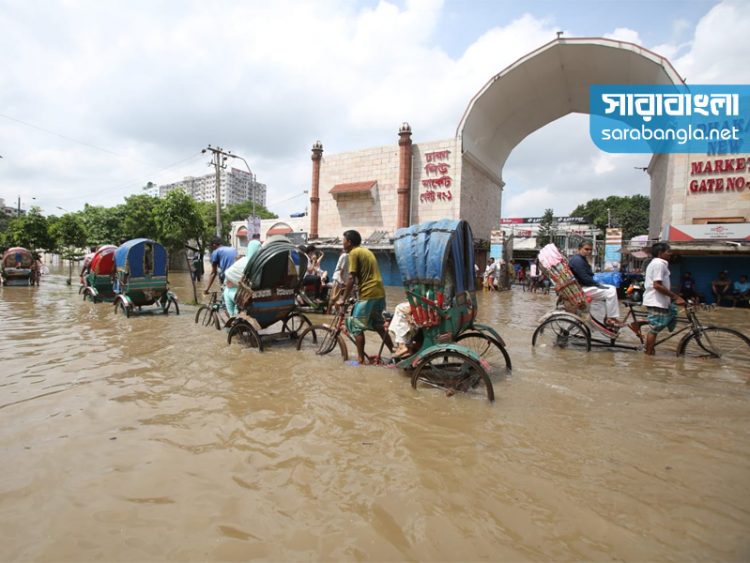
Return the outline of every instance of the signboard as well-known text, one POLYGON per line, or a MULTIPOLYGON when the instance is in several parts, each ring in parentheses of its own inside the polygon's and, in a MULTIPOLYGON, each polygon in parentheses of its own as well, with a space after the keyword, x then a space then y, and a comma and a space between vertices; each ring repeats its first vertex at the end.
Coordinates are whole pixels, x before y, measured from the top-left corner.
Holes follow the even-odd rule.
POLYGON ((662 235, 662 240, 667 240, 675 242, 697 240, 750 240, 750 223, 724 223, 720 224, 675 225, 666 225, 662 235))
MULTIPOLYGON (((526 224, 537 224, 542 222, 543 217, 527 217, 523 218, 500 218, 500 225, 526 224)), ((563 217, 553 217, 553 221, 559 224, 585 224, 588 222, 586 218, 580 217, 573 217, 565 216, 563 217)))
POLYGON ((253 234, 261 234, 261 217, 256 217, 250 216, 252 217, 248 217, 247 222, 248 238, 252 238, 253 234))
POLYGON ((606 231, 606 237, 604 257, 604 271, 619 271, 621 260, 622 236, 622 228, 608 228, 606 231))

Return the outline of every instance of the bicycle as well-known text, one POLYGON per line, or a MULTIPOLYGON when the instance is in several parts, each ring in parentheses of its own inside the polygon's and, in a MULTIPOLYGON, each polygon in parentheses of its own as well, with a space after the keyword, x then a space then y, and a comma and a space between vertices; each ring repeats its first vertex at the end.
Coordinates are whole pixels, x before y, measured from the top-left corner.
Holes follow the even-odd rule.
POLYGON ((215 291, 210 293, 209 303, 201 305, 196 312, 195 317, 195 323, 205 326, 213 326, 218 330, 225 326, 229 318, 225 303, 223 297, 223 292, 217 292, 215 291))
MULTIPOLYGON (((688 301, 685 306, 685 316, 677 319, 678 325, 684 325, 665 336, 657 337, 655 347, 682 334, 677 346, 675 355, 691 358, 707 358, 720 360, 723 365, 746 366, 750 364, 750 339, 739 331, 726 327, 702 324, 697 314, 698 305, 688 301)), ((545 341, 557 347, 565 348, 571 345, 581 345, 589 352, 592 346, 640 350, 644 343, 644 338, 640 331, 640 325, 647 324, 645 311, 634 309, 638 304, 631 301, 622 302, 628 310, 623 322, 631 328, 640 341, 639 347, 616 342, 622 331, 618 329, 614 338, 601 338, 592 333, 591 329, 581 317, 564 311, 554 311, 544 317, 532 336, 532 347, 545 341)))

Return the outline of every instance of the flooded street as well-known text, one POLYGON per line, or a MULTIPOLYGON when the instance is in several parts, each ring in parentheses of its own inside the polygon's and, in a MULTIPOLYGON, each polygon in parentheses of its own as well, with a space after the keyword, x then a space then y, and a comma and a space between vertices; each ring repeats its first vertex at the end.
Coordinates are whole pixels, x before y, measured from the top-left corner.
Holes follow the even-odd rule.
MULTIPOLYGON (((41 288, 0 287, 0 449, 4 466, 0 476, 0 561, 316 560, 731 561, 750 560, 750 374, 675 357, 671 340, 650 359, 635 351, 582 351, 530 346, 539 318, 554 307, 554 297, 522 292, 479 293, 479 320, 495 327, 506 340, 514 368, 510 376, 494 379, 496 402, 412 386, 405 374, 392 368, 347 366, 334 356, 316 357, 280 344, 263 353, 226 344, 226 333, 193 324, 194 307, 182 304, 182 315, 115 316, 111 305, 85 303, 60 273, 44 276, 41 288)), ((750 333, 750 310, 723 309, 700 313, 701 318, 750 333)), ((177 272, 169 277, 182 303, 192 299, 188 276, 177 272)), ((404 298, 402 288, 388 288, 389 310, 404 298)))

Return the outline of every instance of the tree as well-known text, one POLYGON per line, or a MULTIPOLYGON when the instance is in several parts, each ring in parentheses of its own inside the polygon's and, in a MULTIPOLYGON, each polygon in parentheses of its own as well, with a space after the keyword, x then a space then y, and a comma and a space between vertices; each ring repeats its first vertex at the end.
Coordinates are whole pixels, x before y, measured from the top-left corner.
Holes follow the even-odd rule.
POLYGON ((55 249, 55 244, 49 232, 47 220, 42 214, 39 207, 33 206, 26 215, 14 218, 9 223, 5 233, 3 242, 4 246, 19 246, 27 248, 31 250, 41 250, 51 251, 55 249))
POLYGON ((154 208, 154 217, 159 241, 170 249, 181 249, 191 240, 196 241, 199 247, 199 252, 203 254, 207 241, 211 237, 211 232, 206 223, 196 202, 182 190, 176 189, 169 192, 165 198, 159 200, 154 208))
MULTIPOLYGON (((253 202, 249 200, 235 204, 229 205, 224 214, 230 222, 233 221, 244 220, 253 215, 253 202)), ((255 204, 255 215, 263 219, 275 219, 279 217, 265 208, 265 206, 259 204, 255 204)))
POLYGON ((577 206, 570 214, 572 216, 585 218, 599 229, 604 230, 609 225, 623 229, 623 236, 625 240, 648 232, 650 200, 647 196, 636 195, 634 196, 610 196, 605 199, 594 199, 582 205, 577 206))
POLYGON ((67 213, 55 221, 50 233, 52 237, 56 242, 56 246, 61 249, 61 257, 69 261, 69 276, 67 282, 69 286, 72 282, 72 265, 74 260, 77 261, 83 257, 82 249, 86 246, 88 238, 82 219, 75 214, 71 213, 67 213))
POLYGON ((538 233, 536 239, 538 248, 542 248, 553 241, 554 230, 553 226, 554 222, 554 215, 553 210, 548 208, 545 212, 540 222, 538 233))
POLYGON ((92 206, 86 203, 84 209, 80 214, 91 244, 119 244, 123 238, 127 238, 124 232, 123 225, 123 221, 124 213, 123 206, 118 206, 107 208, 100 206, 92 206))
POLYGON ((121 236, 126 239, 145 238, 153 239, 157 238, 158 232, 155 220, 154 210, 159 201, 158 198, 145 194, 138 194, 126 198, 124 204, 120 206, 121 227, 122 231, 121 236))

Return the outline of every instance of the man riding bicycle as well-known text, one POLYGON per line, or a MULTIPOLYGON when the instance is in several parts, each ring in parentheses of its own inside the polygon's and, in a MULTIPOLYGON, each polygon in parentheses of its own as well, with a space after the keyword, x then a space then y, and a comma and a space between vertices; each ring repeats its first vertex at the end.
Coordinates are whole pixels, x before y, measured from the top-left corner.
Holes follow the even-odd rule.
POLYGON ((350 334, 354 337, 357 350, 357 358, 360 365, 366 361, 364 330, 374 330, 379 334, 392 354, 393 346, 390 336, 384 327, 383 313, 386 305, 385 294, 385 289, 376 258, 372 252, 368 249, 361 247, 361 234, 355 230, 348 230, 343 233, 343 248, 349 258, 349 276, 339 304, 346 303, 356 282, 359 288, 359 298, 355 303, 350 317, 346 318, 346 327, 350 334))

